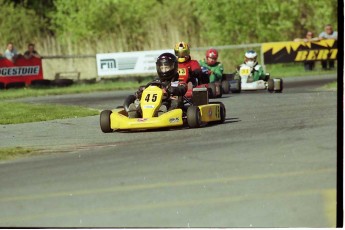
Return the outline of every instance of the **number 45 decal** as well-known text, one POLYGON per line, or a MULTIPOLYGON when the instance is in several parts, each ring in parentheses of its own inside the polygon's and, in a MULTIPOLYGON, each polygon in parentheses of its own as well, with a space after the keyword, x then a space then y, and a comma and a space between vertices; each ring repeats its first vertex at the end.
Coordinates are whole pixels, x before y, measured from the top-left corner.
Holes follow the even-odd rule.
POLYGON ((146 103, 147 102, 150 102, 151 99, 151 102, 156 102, 157 98, 157 94, 153 94, 151 98, 151 94, 147 94, 145 98, 146 103))

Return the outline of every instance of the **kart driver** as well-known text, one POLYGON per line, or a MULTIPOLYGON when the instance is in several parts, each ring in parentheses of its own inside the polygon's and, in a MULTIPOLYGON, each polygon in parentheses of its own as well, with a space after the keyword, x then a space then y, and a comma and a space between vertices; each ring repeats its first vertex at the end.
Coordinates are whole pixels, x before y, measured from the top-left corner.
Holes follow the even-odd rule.
POLYGON ((189 44, 182 41, 175 44, 174 50, 175 54, 178 58, 179 80, 180 81, 188 84, 188 89, 190 89, 198 85, 198 79, 200 78, 201 74, 201 68, 197 60, 192 60, 190 54, 190 49, 189 44), (189 73, 186 72, 188 71, 189 73))
POLYGON ((209 83, 213 83, 217 81, 221 81, 224 69, 222 64, 221 63, 217 61, 218 57, 218 51, 215 49, 211 48, 206 51, 206 56, 204 60, 200 60, 199 63, 202 68, 203 69, 207 69, 206 74, 208 77, 209 83))
MULTIPOLYGON (((158 114, 166 112, 166 111, 175 109, 182 106, 183 98, 187 90, 187 83, 177 81, 179 77, 178 72, 178 63, 177 59, 174 54, 170 53, 162 53, 157 59, 156 64, 156 68, 158 76, 153 82, 158 82, 163 83, 164 88, 163 89, 165 96, 163 96, 163 101, 158 113, 158 114)), ((141 113, 141 109, 139 105, 142 93, 145 87, 139 87, 138 91, 135 94, 136 100, 128 106, 128 116, 131 118, 135 118, 140 117, 141 113)))
POLYGON ((239 78, 239 71, 242 66, 247 66, 251 68, 251 79, 248 78, 249 81, 255 81, 262 80, 267 81, 268 76, 266 76, 262 66, 258 64, 257 59, 257 54, 254 50, 250 50, 246 52, 244 58, 244 63, 239 66, 238 67, 236 73, 236 77, 239 78))

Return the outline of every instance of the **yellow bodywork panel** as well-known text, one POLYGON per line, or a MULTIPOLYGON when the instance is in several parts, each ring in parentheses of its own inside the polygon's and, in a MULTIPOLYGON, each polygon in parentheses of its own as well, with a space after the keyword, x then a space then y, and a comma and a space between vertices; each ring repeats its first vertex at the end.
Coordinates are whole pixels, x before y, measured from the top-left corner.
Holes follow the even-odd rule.
POLYGON ((162 102, 163 94, 163 90, 156 86, 149 86, 143 91, 140 102, 142 110, 143 118, 149 118, 154 117, 162 102))
POLYGON ((197 106, 200 108, 201 116, 201 121, 204 122, 208 122, 217 121, 221 120, 220 111, 220 105, 218 104, 209 104, 205 105, 197 106))
POLYGON ((182 113, 182 109, 177 109, 167 112, 163 114, 158 117, 140 118, 128 118, 124 113, 122 109, 115 109, 110 116, 110 127, 115 130, 120 129, 151 129, 167 127, 182 126, 183 124, 182 113))

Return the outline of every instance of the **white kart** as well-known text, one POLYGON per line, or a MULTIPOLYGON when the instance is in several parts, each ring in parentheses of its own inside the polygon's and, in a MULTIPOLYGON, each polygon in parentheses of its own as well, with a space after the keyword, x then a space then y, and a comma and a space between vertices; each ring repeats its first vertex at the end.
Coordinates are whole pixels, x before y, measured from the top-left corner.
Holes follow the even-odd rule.
POLYGON ((240 93, 243 89, 244 91, 263 90, 267 90, 272 93, 273 92, 281 93, 283 89, 283 79, 279 78, 270 79, 270 77, 269 73, 266 73, 266 81, 263 80, 253 81, 252 76, 251 69, 249 66, 243 65, 240 68, 239 73, 240 79, 235 79, 231 81, 230 82, 230 91, 233 93, 240 93))

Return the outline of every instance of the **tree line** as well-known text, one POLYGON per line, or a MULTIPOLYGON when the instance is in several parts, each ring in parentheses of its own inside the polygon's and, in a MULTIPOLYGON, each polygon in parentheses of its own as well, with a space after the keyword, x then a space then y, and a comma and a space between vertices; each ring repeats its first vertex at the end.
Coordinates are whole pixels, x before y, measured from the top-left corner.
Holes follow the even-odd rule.
POLYGON ((335 31, 338 27, 338 0, 288 0, 284 1, 278 0, 138 0, 16 0, 0 0, 0 42, 4 48, 9 41, 23 47, 30 42, 41 42, 45 39, 54 38, 60 44, 70 43, 74 46, 86 45, 88 52, 106 52, 105 47, 99 45, 108 41, 115 43, 115 51, 137 51, 151 49, 161 49, 172 48, 175 43, 181 40, 191 43, 193 47, 270 42, 275 41, 288 41, 298 37, 303 37, 308 30, 312 31, 317 35, 321 32, 326 24, 332 24, 335 31))

